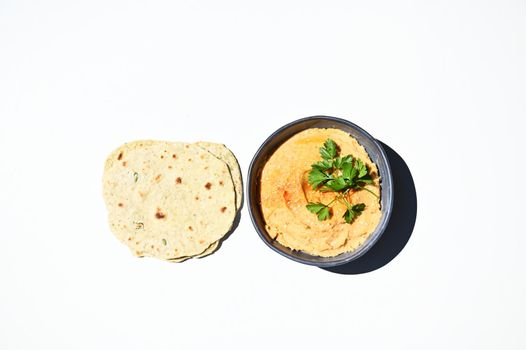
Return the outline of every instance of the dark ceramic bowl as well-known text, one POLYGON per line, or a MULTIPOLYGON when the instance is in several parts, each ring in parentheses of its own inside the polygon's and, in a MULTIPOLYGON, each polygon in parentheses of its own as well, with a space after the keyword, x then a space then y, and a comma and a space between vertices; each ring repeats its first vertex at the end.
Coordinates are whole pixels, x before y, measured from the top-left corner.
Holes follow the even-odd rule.
POLYGON ((385 153, 379 142, 360 127, 344 119, 324 116, 314 116, 297 120, 282 127, 269 136, 257 151, 249 167, 247 188, 249 213, 255 229, 265 244, 278 253, 297 262, 320 267, 326 267, 342 265, 358 258, 368 251, 377 241, 384 231, 391 215, 393 200, 393 190, 391 170, 385 153), (314 256, 301 251, 296 251, 282 245, 271 238, 266 231, 265 224, 260 205, 260 178, 262 170, 266 162, 277 148, 284 142, 297 133, 310 128, 335 128, 340 129, 348 133, 353 137, 365 148, 371 159, 377 165, 381 181, 381 205, 382 217, 376 229, 363 244, 353 251, 344 253, 334 257, 324 257, 314 256))

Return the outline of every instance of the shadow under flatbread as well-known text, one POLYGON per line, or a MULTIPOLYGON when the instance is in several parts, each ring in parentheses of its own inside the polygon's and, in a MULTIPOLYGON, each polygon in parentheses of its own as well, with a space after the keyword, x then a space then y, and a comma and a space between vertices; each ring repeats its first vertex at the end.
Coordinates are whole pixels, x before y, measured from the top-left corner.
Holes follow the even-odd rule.
POLYGON ((362 257, 343 265, 332 267, 321 268, 331 272, 342 274, 360 274, 370 272, 378 269, 384 266, 394 259, 403 249, 411 237, 416 220, 417 210, 417 198, 415 186, 409 168, 401 156, 397 154, 394 150, 385 144, 379 141, 386 153, 392 171, 394 195, 393 210, 386 229, 375 245, 366 253, 362 257))

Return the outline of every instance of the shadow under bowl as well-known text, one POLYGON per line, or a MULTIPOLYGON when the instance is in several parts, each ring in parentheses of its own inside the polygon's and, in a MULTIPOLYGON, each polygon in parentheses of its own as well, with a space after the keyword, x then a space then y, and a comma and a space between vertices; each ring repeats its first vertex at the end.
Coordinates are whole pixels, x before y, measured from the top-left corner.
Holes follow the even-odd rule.
POLYGON ((300 263, 322 267, 338 266, 357 259, 367 252, 377 241, 385 230, 392 211, 393 197, 393 183, 390 166, 384 150, 377 140, 360 127, 347 120, 328 116, 313 116, 294 121, 282 127, 270 135, 263 143, 255 154, 249 167, 247 185, 248 205, 250 216, 257 233, 266 245, 276 252, 283 256, 300 263), (381 209, 382 215, 379 223, 375 230, 370 234, 366 241, 355 250, 332 257, 323 257, 311 255, 301 251, 293 250, 284 246, 269 236, 265 228, 266 224, 262 213, 260 201, 260 180, 262 171, 267 161, 278 147, 294 135, 304 130, 313 128, 335 128, 345 131, 357 140, 366 150, 372 161, 377 165, 380 178, 381 194, 381 209))

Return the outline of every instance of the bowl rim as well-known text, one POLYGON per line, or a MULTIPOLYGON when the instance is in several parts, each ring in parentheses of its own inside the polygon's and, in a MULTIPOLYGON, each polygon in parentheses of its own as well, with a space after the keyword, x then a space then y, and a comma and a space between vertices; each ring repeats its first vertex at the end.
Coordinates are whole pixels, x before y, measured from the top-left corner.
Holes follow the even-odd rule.
MULTIPOLYGON (((393 182, 391 168, 387 155, 384 149, 378 141, 364 129, 350 121, 345 119, 330 116, 320 115, 316 115, 298 119, 284 125, 271 133, 259 147, 253 157, 249 165, 247 182, 248 210, 253 225, 261 240, 270 248, 282 256, 297 262, 308 265, 320 267, 329 267, 342 265, 359 258, 372 248, 382 235, 386 229, 392 213, 393 197, 394 193, 393 188, 393 182), (256 220, 252 205, 253 200, 252 195, 252 176, 259 176, 254 173, 254 166, 256 162, 262 155, 264 148, 275 138, 288 128, 307 121, 320 120, 331 121, 344 124, 355 129, 361 133, 373 143, 379 149, 379 157, 385 162, 386 168, 382 178, 388 178, 390 185, 387 194, 387 202, 381 204, 387 208, 377 227, 383 226, 375 235, 368 238, 363 245, 359 247, 359 252, 344 259, 332 261, 312 261, 291 255, 277 248, 269 242, 266 238, 268 234, 264 228, 259 226, 256 220)), ((260 205, 256 201, 255 205, 260 205)))

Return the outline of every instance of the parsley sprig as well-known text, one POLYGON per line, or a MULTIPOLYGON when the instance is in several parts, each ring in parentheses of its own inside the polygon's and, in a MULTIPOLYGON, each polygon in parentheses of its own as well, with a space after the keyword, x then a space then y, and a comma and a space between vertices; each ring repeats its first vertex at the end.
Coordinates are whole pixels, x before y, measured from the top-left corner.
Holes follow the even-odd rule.
POLYGON ((350 224, 365 208, 365 203, 351 205, 345 196, 351 191, 366 190, 378 198, 377 194, 364 187, 368 184, 374 183, 366 165, 361 160, 350 155, 339 157, 339 148, 335 142, 331 139, 327 139, 319 150, 322 160, 311 165, 311 169, 308 176, 308 181, 313 190, 318 190, 324 192, 334 192, 338 193, 330 203, 326 204, 319 202, 309 202, 305 208, 316 215, 321 222, 328 219, 333 215, 329 207, 333 202, 338 201, 344 204, 347 208, 343 216, 346 222, 350 224))

